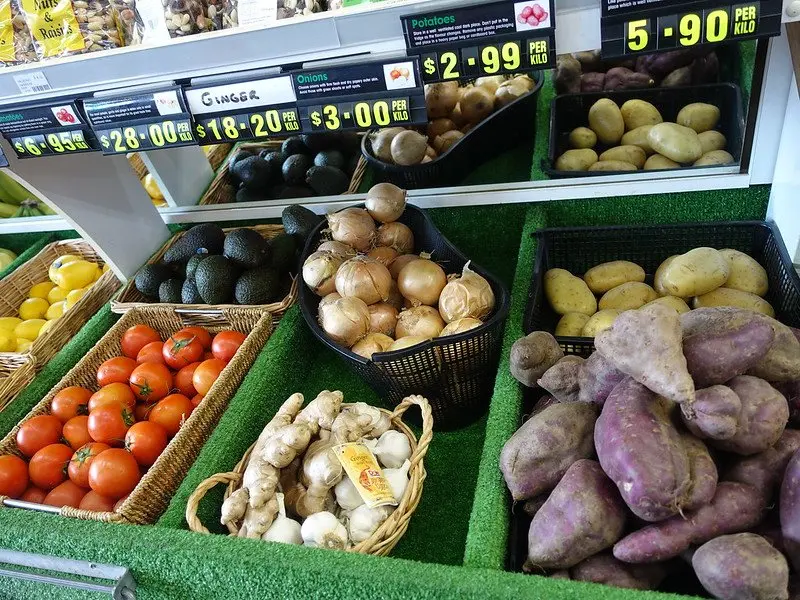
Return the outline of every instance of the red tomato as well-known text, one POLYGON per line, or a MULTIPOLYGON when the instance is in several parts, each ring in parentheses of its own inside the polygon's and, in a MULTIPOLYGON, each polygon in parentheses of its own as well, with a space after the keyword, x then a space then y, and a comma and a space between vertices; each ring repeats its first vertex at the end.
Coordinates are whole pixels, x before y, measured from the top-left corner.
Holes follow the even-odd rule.
POLYGON ((168 338, 163 345, 162 353, 164 361, 171 368, 177 370, 200 360, 204 352, 201 342, 191 333, 176 333, 168 338))
POLYGON ((164 344, 159 341, 147 344, 138 354, 136 358, 137 364, 144 364, 148 363, 157 364, 164 364, 163 349, 164 344))
POLYGON ((205 396, 218 378, 220 374, 227 364, 224 360, 218 359, 211 359, 201 363, 194 372, 192 381, 195 389, 198 394, 205 396))
POLYGON ((114 512, 115 511, 119 511, 118 510, 123 503, 128 499, 129 494, 127 494, 118 500, 117 500, 113 507, 114 512))
POLYGON ((103 496, 92 490, 90 490, 85 495, 81 501, 78 508, 85 510, 100 512, 110 512, 114 510, 115 500, 104 496, 103 496))
POLYGON ((20 427, 16 435, 16 440, 18 448, 25 456, 30 457, 37 453, 41 449, 49 445, 58 443, 61 439, 62 435, 62 423, 58 418, 52 415, 38 415, 24 422, 20 427))
POLYGON ((68 422, 64 424, 63 431, 63 438, 72 449, 76 450, 85 445, 93 441, 88 431, 88 423, 89 417, 85 415, 81 415, 72 418, 68 422))
POLYGON ((102 387, 112 383, 120 383, 127 384, 130 375, 137 365, 134 359, 126 357, 116 357, 106 361, 99 366, 97 373, 97 379, 98 385, 102 387))
MULTIPOLYGON (((41 504, 44 500, 47 494, 47 492, 35 486, 29 486, 25 491, 19 498, 21 500, 34 503, 41 504)), ((27 477, 27 471, 26 474, 27 477)))
POLYGON ((192 405, 196 408, 202 401, 205 397, 202 395, 198 394, 193 397, 192 397, 191 401, 192 405))
POLYGON ((123 355, 129 358, 135 359, 142 348, 149 343, 161 341, 160 335, 153 329, 146 325, 135 325, 127 330, 123 335, 121 341, 121 347, 123 355))
POLYGON ((229 362, 233 357, 246 338, 245 334, 235 331, 224 331, 217 334, 213 339, 211 348, 215 358, 229 362))
POLYGON ((67 479, 67 468, 73 453, 72 449, 64 444, 51 444, 41 449, 32 457, 28 466, 31 483, 44 490, 51 490, 67 479))
POLYGON ((125 436, 129 428, 133 425, 135 421, 133 413, 130 408, 125 408, 115 405, 108 405, 98 408, 90 413, 88 423, 88 431, 94 441, 105 443, 114 446, 121 446, 124 442, 125 436))
POLYGON ((192 382, 192 378, 195 370, 201 363, 199 362, 195 362, 180 369, 174 377, 174 387, 182 394, 188 397, 192 397, 197 393, 192 382))
POLYGON ((161 425, 170 437, 174 436, 178 431, 185 420, 188 419, 193 409, 191 402, 187 397, 180 394, 172 394, 158 402, 153 408, 148 417, 149 421, 161 425))
POLYGON ((148 421, 143 421, 134 424, 129 430, 125 438, 125 446, 131 453, 141 467, 148 467, 152 465, 160 455, 166 447, 168 443, 168 438, 167 431, 161 425, 156 422, 148 421))
POLYGON ((172 387, 172 375, 168 368, 162 364, 152 364, 148 363, 139 365, 132 374, 130 380, 130 387, 139 400, 150 403, 157 401, 168 395, 172 387))
POLYGON ((195 336, 195 337, 201 344, 205 350, 211 349, 212 340, 212 336, 205 328, 197 326, 188 326, 176 332, 176 335, 181 334, 188 333, 195 336))
POLYGON ((53 398, 50 409, 52 414, 58 418, 61 422, 65 422, 76 416, 88 414, 88 404, 89 400, 92 395, 91 391, 85 388, 77 386, 73 386, 62 389, 53 398))
POLYGON ((114 500, 120 499, 134 489, 141 477, 138 464, 132 454, 126 450, 119 448, 113 448, 103 452, 94 459, 89 469, 89 482, 91 489, 100 494, 114 500))
POLYGON ((202 359, 203 361, 208 360, 215 358, 212 352, 210 351, 206 351, 203 356, 202 359))
POLYGON ((134 409, 134 414, 136 422, 145 421, 147 420, 150 412, 155 405, 155 404, 138 403, 134 409))
POLYGON ((102 388, 93 394, 88 403, 89 413, 103 406, 107 406, 111 405, 132 408, 136 404, 136 399, 133 392, 127 383, 114 382, 102 388))
POLYGON ((48 505, 59 507, 68 506, 76 508, 80 505, 82 499, 85 495, 86 491, 68 479, 57 486, 47 494, 42 503, 48 505))
POLYGON ((111 447, 104 443, 93 442, 85 445, 78 449, 72 456, 68 468, 68 477, 76 484, 85 488, 89 488, 88 477, 89 468, 94 458, 102 452, 109 449, 111 447))
POLYGON ((18 498, 25 493, 29 483, 28 466, 24 460, 17 456, 11 454, 0 456, 0 494, 12 498, 18 498))

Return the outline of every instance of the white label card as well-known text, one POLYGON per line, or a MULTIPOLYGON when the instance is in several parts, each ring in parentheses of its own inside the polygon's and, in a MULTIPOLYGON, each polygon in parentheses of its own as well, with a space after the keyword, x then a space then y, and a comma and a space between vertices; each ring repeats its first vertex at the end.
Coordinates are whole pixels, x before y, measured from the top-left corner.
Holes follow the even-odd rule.
POLYGON ((42 71, 33 71, 31 72, 13 75, 14 81, 22 94, 41 93, 52 89, 46 77, 42 71))
POLYGON ((193 115, 236 111, 253 107, 257 108, 297 101, 290 76, 273 78, 190 89, 185 92, 190 111, 193 115))

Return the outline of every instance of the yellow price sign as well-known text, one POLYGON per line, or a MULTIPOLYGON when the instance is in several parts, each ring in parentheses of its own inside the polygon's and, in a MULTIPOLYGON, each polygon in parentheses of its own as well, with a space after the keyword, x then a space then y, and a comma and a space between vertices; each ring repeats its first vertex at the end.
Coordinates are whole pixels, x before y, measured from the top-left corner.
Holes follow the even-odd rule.
POLYGON ((291 108, 287 109, 270 109, 258 112, 203 118, 199 118, 195 130, 197 136, 202 143, 234 142, 243 140, 258 139, 299 131, 300 127, 296 109, 291 108))
POLYGON ((409 98, 396 98, 358 101, 351 103, 330 104, 309 108, 309 117, 312 131, 337 131, 343 129, 370 129, 376 127, 384 127, 394 124, 409 123, 411 114, 409 98))
POLYGON ((114 154, 163 148, 184 145, 195 141, 189 118, 179 118, 142 124, 130 125, 106 130, 98 131, 97 136, 101 143, 104 154, 114 154))
POLYGON ((44 155, 60 155, 69 153, 86 151, 91 149, 84 136, 84 132, 80 130, 52 132, 44 134, 24 136, 10 140, 19 157, 36 157, 44 155))

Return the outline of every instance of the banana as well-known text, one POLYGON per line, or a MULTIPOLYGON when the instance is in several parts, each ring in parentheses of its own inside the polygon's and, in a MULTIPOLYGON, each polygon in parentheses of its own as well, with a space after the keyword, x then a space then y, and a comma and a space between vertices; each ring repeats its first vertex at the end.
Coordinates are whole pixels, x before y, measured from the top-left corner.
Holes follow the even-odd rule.
POLYGON ((5 173, 0 170, 0 198, 4 202, 18 206, 26 200, 32 198, 33 194, 5 173))
POLYGON ((4 202, 0 202, 0 218, 8 218, 13 217, 18 209, 18 207, 13 205, 8 204, 4 202))

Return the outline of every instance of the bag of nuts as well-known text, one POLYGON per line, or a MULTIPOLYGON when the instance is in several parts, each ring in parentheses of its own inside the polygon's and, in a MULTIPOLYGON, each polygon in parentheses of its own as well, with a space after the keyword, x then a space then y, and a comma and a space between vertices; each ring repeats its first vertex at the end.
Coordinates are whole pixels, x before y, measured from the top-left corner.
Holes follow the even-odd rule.
POLYGON ((124 46, 131 45, 134 37, 135 23, 135 0, 111 0, 112 7, 115 15, 121 36, 122 41, 124 46))
POLYGON ((162 42, 168 39, 201 33, 212 29, 212 22, 208 15, 208 6, 205 0, 136 0, 135 5, 136 24, 133 44, 143 44, 157 42, 162 42))
POLYGON ((209 6, 209 16, 221 14, 221 17, 213 18, 215 29, 221 28, 225 29, 250 26, 265 26, 277 20, 307 15, 325 10, 325 4, 323 0, 275 0, 264 2, 264 0, 208 0, 209 6))
POLYGON ((10 0, 0 0, 0 65, 5 66, 34 62, 38 60, 28 28, 24 18, 12 4, 10 0))

